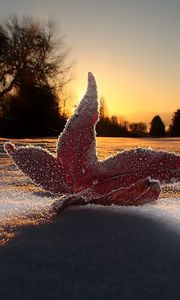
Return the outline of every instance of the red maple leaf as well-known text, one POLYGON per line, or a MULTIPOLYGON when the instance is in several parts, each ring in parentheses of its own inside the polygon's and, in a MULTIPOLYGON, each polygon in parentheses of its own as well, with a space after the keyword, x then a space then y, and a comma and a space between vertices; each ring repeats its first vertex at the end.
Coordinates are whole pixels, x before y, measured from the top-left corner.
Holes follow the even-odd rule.
POLYGON ((58 140, 56 157, 46 150, 39 147, 35 147, 29 146, 16 148, 15 145, 9 142, 4 145, 5 149, 10 156, 21 171, 26 175, 35 183, 51 193, 63 196, 53 204, 53 209, 58 212, 70 205, 85 204, 90 203, 106 205, 116 204, 117 205, 139 205, 156 200, 159 196, 160 192, 160 185, 159 181, 169 182, 173 179, 180 180, 180 155, 173 153, 140 148, 123 151, 114 156, 104 160, 98 160, 96 153, 95 127, 99 117, 96 82, 92 74, 88 73, 88 86, 87 91, 77 108, 73 116, 69 118, 65 127, 58 140))

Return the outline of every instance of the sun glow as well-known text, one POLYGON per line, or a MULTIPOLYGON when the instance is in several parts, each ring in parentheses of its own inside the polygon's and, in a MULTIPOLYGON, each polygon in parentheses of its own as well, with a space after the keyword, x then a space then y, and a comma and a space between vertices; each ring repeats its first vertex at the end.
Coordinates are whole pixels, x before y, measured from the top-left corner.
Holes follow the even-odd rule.
MULTIPOLYGON (((178 108, 176 103, 178 102, 178 93, 176 85, 169 82, 167 78, 160 78, 160 74, 146 73, 145 74, 140 70, 125 70, 119 71, 118 67, 116 72, 113 68, 105 72, 101 66, 97 65, 92 68, 96 76, 98 85, 98 97, 104 97, 107 110, 109 116, 115 115, 120 116, 129 121, 144 122, 149 123, 155 114, 164 114, 164 116, 169 115, 166 121, 167 125, 171 118, 172 113, 178 108)), ((75 102, 77 105, 82 98, 86 89, 86 82, 85 78, 87 73, 86 66, 83 66, 82 70, 78 73, 81 74, 72 82, 72 88, 75 93, 75 102)))

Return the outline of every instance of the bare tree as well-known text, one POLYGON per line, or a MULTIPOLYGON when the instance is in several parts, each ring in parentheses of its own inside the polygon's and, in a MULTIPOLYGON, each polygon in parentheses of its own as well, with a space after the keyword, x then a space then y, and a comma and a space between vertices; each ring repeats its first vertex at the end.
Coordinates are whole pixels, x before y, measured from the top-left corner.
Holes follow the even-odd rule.
POLYGON ((108 112, 105 98, 102 96, 100 98, 100 114, 101 118, 104 118, 108 116, 108 112))
POLYGON ((141 122, 137 123, 130 123, 129 126, 130 132, 141 135, 144 135, 147 131, 147 125, 145 123, 141 122))
POLYGON ((24 18, 20 21, 17 17, 12 17, 0 25, 0 97, 4 96, 14 88, 19 89, 24 82, 29 84, 30 83, 35 86, 45 85, 53 88, 58 87, 62 88, 69 81, 71 76, 70 73, 72 65, 69 62, 69 49, 66 48, 62 37, 56 40, 55 35, 54 26, 52 22, 49 22, 45 24, 40 24, 39 22, 29 18, 24 18))
POLYGON ((73 94, 71 90, 67 88, 65 89, 59 89, 59 95, 58 93, 59 101, 59 108, 61 116, 63 116, 66 120, 68 117, 71 113, 70 113, 73 106, 73 94))

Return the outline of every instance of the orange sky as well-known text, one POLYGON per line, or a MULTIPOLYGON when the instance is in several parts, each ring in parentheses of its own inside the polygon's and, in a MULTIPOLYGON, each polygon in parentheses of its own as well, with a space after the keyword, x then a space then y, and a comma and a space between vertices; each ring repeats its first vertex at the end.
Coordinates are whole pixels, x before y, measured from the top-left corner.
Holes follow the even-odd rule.
POLYGON ((12 14, 17 14, 18 16, 29 15, 45 21, 50 18, 55 21, 57 28, 57 33, 65 35, 67 44, 72 48, 71 58, 75 63, 74 71, 76 76, 71 85, 75 97, 73 102, 78 102, 85 91, 88 71, 91 71, 95 75, 98 87, 99 95, 104 96, 108 109, 110 115, 122 115, 126 119, 130 121, 143 121, 149 123, 155 114, 159 114, 167 125, 170 120, 172 113, 180 107, 180 61, 179 57, 180 49, 180 37, 179 33, 180 23, 180 0, 110 0, 60 0, 33 0, 29 1, 15 0, 7 0, 1 3, 0 15, 1 19, 12 14))
MULTIPOLYGON (((166 124, 169 124, 173 112, 177 110, 180 98, 179 93, 179 87, 177 83, 169 81, 168 78, 162 78, 160 74, 154 74, 153 72, 143 73, 144 70, 131 69, 133 68, 125 69, 115 69, 115 63, 106 70, 105 70, 104 66, 99 67, 99 66, 92 63, 92 67, 89 71, 95 70, 94 75, 95 75, 98 87, 98 91, 99 97, 104 96, 109 115, 118 115, 131 122, 143 121, 144 122, 149 123, 155 114, 160 114, 166 124)), ((77 102, 81 99, 86 89, 87 79, 87 66, 82 64, 80 74, 75 79, 72 84, 72 88, 75 94, 75 98, 77 102)))

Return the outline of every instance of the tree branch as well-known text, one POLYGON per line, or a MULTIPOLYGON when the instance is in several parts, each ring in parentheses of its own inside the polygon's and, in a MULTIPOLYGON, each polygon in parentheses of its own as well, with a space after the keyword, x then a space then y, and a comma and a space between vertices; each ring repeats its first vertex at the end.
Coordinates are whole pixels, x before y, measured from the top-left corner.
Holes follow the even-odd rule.
POLYGON ((17 78, 16 79, 16 75, 10 83, 9 86, 0 92, 0 99, 2 97, 7 93, 11 91, 15 83, 17 78))

